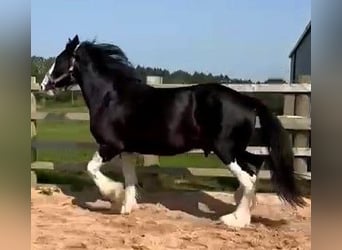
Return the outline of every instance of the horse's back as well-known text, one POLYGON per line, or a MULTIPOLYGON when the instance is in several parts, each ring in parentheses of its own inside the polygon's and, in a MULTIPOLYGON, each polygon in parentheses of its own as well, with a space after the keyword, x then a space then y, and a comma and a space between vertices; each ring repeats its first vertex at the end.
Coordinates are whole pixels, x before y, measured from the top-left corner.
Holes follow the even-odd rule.
POLYGON ((204 147, 212 148, 219 141, 228 139, 232 141, 236 144, 247 144, 254 128, 256 114, 254 110, 254 102, 253 98, 242 94, 224 86, 216 84, 206 85, 195 88, 196 106, 195 117, 202 131, 202 136, 206 144, 204 147))
POLYGON ((125 135, 126 146, 132 150, 141 149, 145 153, 174 154, 194 148, 201 148, 207 151, 212 150, 214 141, 224 133, 232 130, 240 125, 250 114, 248 105, 244 104, 244 97, 232 90, 218 84, 204 84, 189 87, 168 89, 159 89, 149 88, 139 101, 134 100, 134 108, 125 125, 126 131, 125 135))

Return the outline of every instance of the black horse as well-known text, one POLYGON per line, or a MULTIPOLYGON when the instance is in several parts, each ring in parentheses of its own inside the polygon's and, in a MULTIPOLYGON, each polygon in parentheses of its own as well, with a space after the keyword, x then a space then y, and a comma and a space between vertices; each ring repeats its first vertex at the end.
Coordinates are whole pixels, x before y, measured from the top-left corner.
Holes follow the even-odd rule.
POLYGON ((99 44, 87 41, 80 43, 77 34, 73 39, 68 41, 64 50, 58 55, 54 64, 47 75, 47 80, 42 83, 42 89, 53 93, 58 88, 66 88, 75 83, 79 84, 90 114, 90 130, 100 147, 88 165, 88 170, 103 195, 108 197, 113 201, 122 200, 122 213, 130 213, 136 204, 135 195, 135 184, 137 183, 134 166, 125 166, 123 169, 126 185, 124 193, 122 184, 112 181, 100 172, 100 168, 103 164, 124 152, 159 155, 173 155, 183 153, 195 148, 202 149, 206 156, 213 151, 239 181, 240 185, 236 199, 238 204, 235 212, 221 217, 222 221, 228 225, 240 227, 248 225, 251 219, 250 212, 255 191, 256 176, 265 159, 271 171, 273 183, 279 196, 293 206, 306 205, 295 184, 292 147, 287 133, 279 121, 261 101, 235 91, 219 84, 213 83, 178 88, 162 89, 154 88, 141 82, 128 58, 120 48, 111 44, 99 44), (255 127, 256 116, 259 116, 263 142, 268 146, 270 154, 266 157, 254 155, 245 151, 255 127), (255 165, 255 169, 250 168, 248 163, 255 165))

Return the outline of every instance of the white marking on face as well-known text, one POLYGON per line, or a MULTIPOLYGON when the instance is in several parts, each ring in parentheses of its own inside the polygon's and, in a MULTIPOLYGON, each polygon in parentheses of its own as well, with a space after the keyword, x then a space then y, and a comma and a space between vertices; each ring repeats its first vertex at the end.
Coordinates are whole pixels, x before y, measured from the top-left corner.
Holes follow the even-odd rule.
POLYGON ((49 79, 49 74, 50 76, 53 71, 55 66, 55 64, 54 62, 48 71, 45 75, 40 85, 42 90, 45 91, 47 83, 48 83, 49 79))

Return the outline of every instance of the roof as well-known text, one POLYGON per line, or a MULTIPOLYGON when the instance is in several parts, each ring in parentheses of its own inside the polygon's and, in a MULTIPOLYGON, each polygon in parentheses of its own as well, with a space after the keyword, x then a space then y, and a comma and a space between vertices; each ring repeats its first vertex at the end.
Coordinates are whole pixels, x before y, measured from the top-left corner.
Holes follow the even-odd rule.
POLYGON ((310 31, 311 33, 311 21, 309 21, 309 22, 305 28, 304 32, 302 34, 299 38, 297 42, 292 50, 289 55, 290 58, 294 52, 295 52, 306 36, 310 31))

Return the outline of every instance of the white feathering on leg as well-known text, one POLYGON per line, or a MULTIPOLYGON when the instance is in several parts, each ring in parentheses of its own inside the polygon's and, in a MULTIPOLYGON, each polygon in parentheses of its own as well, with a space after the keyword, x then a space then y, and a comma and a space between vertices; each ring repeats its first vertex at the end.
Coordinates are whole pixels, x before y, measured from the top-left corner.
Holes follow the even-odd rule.
POLYGON ((137 194, 136 191, 137 178, 136 173, 135 166, 128 160, 126 161, 122 160, 122 168, 125 180, 125 197, 122 206, 121 210, 121 214, 127 214, 131 213, 132 210, 137 208, 138 207, 136 199, 137 194))
POLYGON ((237 177, 240 183, 241 188, 240 193, 242 189, 242 195, 240 201, 237 206, 236 210, 233 213, 222 216, 220 219, 223 223, 229 226, 236 227, 244 227, 249 225, 251 221, 251 206, 255 188, 256 179, 256 175, 250 176, 246 171, 245 173, 235 161, 228 165, 228 166, 233 175, 237 177))
POLYGON ((95 152, 95 153, 91 161, 88 163, 87 168, 88 173, 89 173, 96 185, 99 189, 100 193, 107 198, 108 198, 113 202, 119 202, 121 203, 123 199, 123 190, 124 192, 123 184, 119 182, 116 182, 112 180, 106 176, 101 173, 100 169, 103 165, 103 162, 101 157, 98 152, 95 152))

